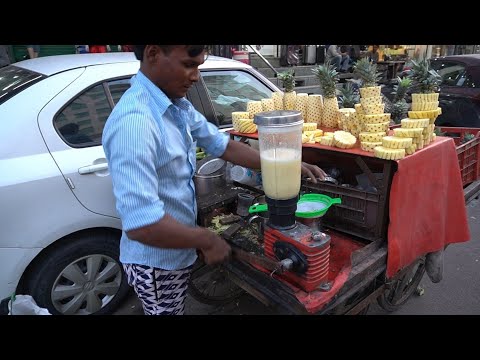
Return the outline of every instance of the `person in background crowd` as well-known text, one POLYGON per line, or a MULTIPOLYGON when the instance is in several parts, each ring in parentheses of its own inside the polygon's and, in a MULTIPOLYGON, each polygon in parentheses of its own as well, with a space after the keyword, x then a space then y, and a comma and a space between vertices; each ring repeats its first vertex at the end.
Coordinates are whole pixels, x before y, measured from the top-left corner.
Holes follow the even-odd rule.
POLYGON ((110 51, 109 46, 110 45, 88 45, 89 49, 88 51, 91 53, 105 53, 110 51))
POLYGON ((0 68, 1 68, 10 64, 11 64, 11 60, 8 48, 10 46, 8 45, 0 45, 0 68))
POLYGON ((341 47, 340 45, 341 62, 340 60, 339 72, 348 72, 348 71, 350 67, 350 57, 348 53, 348 48, 346 45, 342 45, 341 47))
POLYGON ((28 55, 30 59, 37 58, 39 55, 40 49, 40 45, 26 45, 27 49, 28 55))
POLYGON ((121 51, 124 52, 133 52, 133 45, 121 45, 121 51))
MULTIPOLYGON (((108 118, 104 128, 102 141, 111 174, 117 210, 122 223, 123 230, 120 245, 120 260, 127 275, 127 279, 142 303, 146 315, 180 315, 184 313, 186 293, 191 270, 199 252, 207 264, 219 264, 229 259, 231 249, 228 243, 216 233, 197 225, 197 207, 194 182, 196 146, 205 149, 209 154, 248 168, 261 168, 259 151, 241 142, 230 139, 193 107, 186 97, 187 92, 200 78, 199 66, 204 63, 207 53, 206 45, 134 45, 135 55, 140 62, 140 69, 131 80, 131 86, 122 96, 108 118)), ((302 174, 313 179, 325 179, 325 173, 317 166, 301 163, 302 174)))
POLYGON ((372 62, 376 63, 381 60, 383 60, 384 59, 380 59, 379 56, 380 55, 378 49, 379 49, 379 45, 373 45, 372 48, 372 50, 367 52, 367 58, 372 62))
POLYGON ((326 54, 325 60, 331 63, 337 71, 340 69, 341 59, 342 61, 342 56, 339 52, 338 54, 337 45, 329 45, 326 54))

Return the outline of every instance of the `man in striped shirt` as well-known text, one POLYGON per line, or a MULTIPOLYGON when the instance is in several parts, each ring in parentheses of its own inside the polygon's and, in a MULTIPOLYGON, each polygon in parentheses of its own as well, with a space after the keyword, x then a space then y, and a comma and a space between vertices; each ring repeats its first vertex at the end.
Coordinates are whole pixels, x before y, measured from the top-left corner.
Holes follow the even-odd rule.
MULTIPOLYGON (((231 140, 200 114, 185 97, 190 87, 199 80, 200 75, 198 67, 205 61, 206 49, 205 45, 135 45, 134 50, 137 58, 141 61, 140 70, 132 79, 131 86, 124 94, 109 116, 103 132, 103 145, 111 174, 116 202, 116 207, 122 221, 123 231, 120 246, 120 259, 126 272, 129 284, 133 287, 142 303, 145 314, 159 315, 168 314, 183 314, 185 297, 191 268, 197 257, 196 250, 200 251, 207 264, 221 263, 229 258, 231 249, 221 237, 205 228, 196 226, 196 202, 193 178, 196 168, 196 146, 205 149, 209 154, 248 168, 260 168, 260 159, 258 151, 242 143, 231 140)), ((323 173, 318 167, 305 164, 301 168, 304 174, 313 178, 323 177, 323 173)))

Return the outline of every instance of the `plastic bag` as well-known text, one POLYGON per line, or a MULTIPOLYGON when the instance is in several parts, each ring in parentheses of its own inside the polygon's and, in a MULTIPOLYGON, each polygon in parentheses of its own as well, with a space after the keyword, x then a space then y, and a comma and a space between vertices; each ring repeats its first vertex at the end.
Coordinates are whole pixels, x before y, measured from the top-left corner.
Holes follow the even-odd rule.
POLYGON ((9 314, 7 315, 51 315, 47 309, 39 307, 34 300, 30 295, 14 295, 8 304, 9 314))

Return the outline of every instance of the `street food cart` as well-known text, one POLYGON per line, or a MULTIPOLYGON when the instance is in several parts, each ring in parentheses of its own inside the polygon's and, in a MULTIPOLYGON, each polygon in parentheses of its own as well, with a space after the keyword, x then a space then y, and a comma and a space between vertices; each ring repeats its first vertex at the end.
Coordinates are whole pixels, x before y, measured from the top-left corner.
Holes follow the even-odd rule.
MULTIPOLYGON (((373 153, 364 151, 357 145, 349 150, 318 144, 302 144, 302 161, 317 165, 323 169, 334 169, 337 177, 315 183, 308 179, 301 179, 300 195, 320 194, 339 201, 314 222, 306 225, 296 217, 294 228, 268 227, 272 217, 281 218, 275 204, 268 203, 268 214, 239 213, 239 194, 248 194, 252 204, 265 203, 264 187, 245 185, 234 182, 198 198, 199 225, 208 227, 233 217, 230 222, 224 221, 226 238, 233 247, 233 259, 227 263, 213 268, 198 261, 192 274, 191 294, 198 300, 214 304, 230 301, 245 291, 280 313, 293 314, 358 314, 367 311, 369 304, 376 300, 386 311, 394 311, 414 293, 425 271, 435 283, 441 280, 442 252, 451 244, 465 242, 470 239, 461 175, 455 144, 453 138, 437 136, 430 145, 400 160, 386 160, 374 157, 373 153), (305 231, 314 235, 304 236, 305 231)), ((246 134, 230 130, 230 136, 241 140, 258 139, 258 133, 246 134)))

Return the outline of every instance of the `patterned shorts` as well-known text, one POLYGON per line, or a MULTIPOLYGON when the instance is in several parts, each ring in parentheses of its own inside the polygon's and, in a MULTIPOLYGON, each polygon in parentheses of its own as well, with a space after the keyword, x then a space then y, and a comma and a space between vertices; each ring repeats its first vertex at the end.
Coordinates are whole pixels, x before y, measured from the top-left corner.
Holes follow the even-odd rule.
POLYGON ((142 265, 132 264, 122 264, 127 276, 128 284, 133 287, 139 299, 141 300, 145 315, 184 315, 186 293, 192 266, 179 270, 166 270, 142 265))

